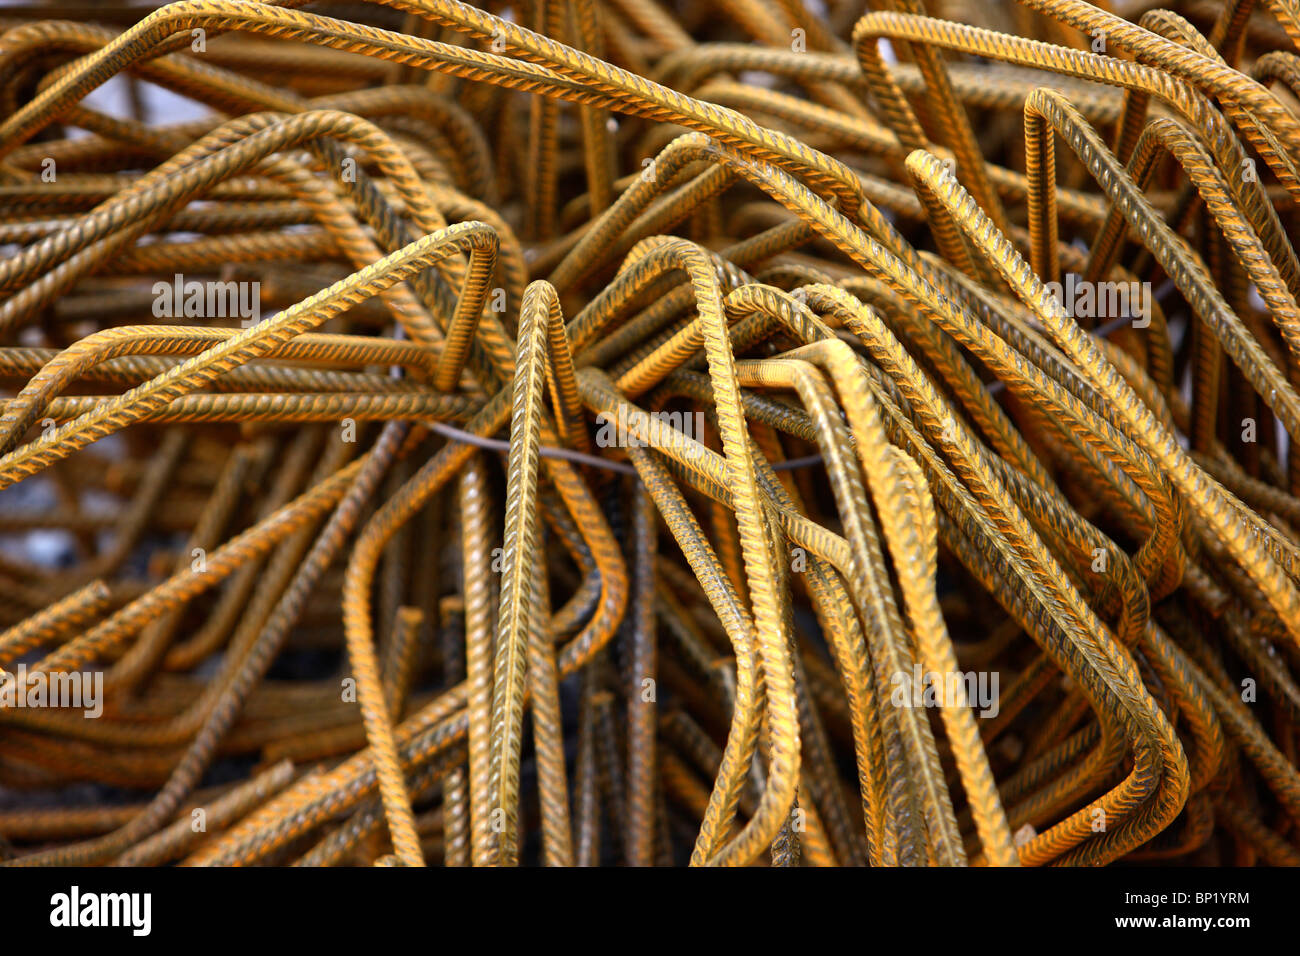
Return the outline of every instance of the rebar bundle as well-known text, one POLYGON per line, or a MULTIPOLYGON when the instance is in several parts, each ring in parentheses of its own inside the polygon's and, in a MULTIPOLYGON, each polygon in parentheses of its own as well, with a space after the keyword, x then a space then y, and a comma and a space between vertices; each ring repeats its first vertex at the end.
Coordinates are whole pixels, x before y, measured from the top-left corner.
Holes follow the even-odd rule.
POLYGON ((0 8, 0 863, 7 865, 908 865, 1297 864, 1300 860, 1300 392, 1300 6, 1293 0, 1095 6, 1083 0, 721 0, 273 2, 184 0, 156 8, 0 8))

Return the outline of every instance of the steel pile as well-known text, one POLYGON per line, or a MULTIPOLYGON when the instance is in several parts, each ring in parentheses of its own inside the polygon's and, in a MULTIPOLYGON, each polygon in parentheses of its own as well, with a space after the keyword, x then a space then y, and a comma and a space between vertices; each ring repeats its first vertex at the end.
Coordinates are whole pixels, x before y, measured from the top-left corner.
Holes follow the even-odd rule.
POLYGON ((184 0, 160 7, 0 8, 0 863, 8 865, 1237 865, 1300 863, 1300 447, 1300 215, 1300 9, 1293 0, 1094 6, 1082 0, 719 0, 383 1, 356 3, 184 0))

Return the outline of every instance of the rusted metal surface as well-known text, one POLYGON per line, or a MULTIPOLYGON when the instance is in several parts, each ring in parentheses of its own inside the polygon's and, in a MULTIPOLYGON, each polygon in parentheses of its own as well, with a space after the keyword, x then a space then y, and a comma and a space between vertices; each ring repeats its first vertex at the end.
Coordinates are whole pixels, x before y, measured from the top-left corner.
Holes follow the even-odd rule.
POLYGON ((544 0, 476 8, 450 0, 331 4, 185 0, 159 8, 0 9, 0 856, 4 865, 907 865, 1294 864, 1300 861, 1300 484, 1296 203, 1300 196, 1300 20, 1288 2, 1102 9, 1079 0, 875 2, 544 0))

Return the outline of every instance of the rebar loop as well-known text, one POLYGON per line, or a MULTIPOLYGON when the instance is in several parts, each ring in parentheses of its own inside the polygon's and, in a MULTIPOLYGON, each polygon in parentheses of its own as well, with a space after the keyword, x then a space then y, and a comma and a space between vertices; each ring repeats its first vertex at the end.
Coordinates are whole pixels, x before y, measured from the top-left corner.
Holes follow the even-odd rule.
POLYGON ((0 865, 892 866, 1300 863, 1300 402, 1300 13, 1293 2, 1171 3, 727 0, 274 2, 185 0, 156 7, 106 3, 69 21, 22 6, 0 18, 0 865))

